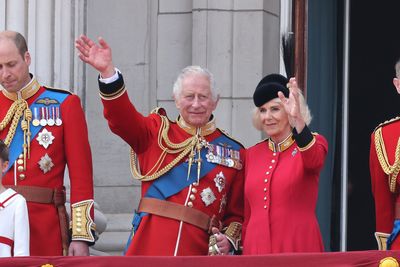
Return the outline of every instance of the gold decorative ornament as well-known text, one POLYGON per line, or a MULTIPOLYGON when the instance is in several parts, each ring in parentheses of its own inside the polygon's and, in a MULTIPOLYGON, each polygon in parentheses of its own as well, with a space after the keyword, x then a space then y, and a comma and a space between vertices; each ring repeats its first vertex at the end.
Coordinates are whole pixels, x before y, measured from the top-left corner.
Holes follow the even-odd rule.
POLYGON ((383 170, 388 176, 388 180, 390 191, 394 194, 396 187, 396 183, 397 177, 400 171, 400 138, 399 138, 396 146, 394 163, 391 165, 389 162, 388 157, 385 146, 382 133, 382 129, 380 126, 375 132, 374 138, 377 156, 380 164, 383 170))
POLYGON ((232 245, 234 246, 235 250, 238 250, 239 248, 240 243, 241 239, 242 224, 241 224, 237 222, 233 222, 225 229, 224 233, 232 245))
POLYGON ((379 266, 380 267, 399 267, 399 263, 398 262, 395 258, 391 257, 388 257, 384 258, 380 261, 379 266))
POLYGON ((92 219, 90 215, 91 208, 94 204, 94 200, 87 200, 78 202, 71 205, 72 213, 72 219, 71 223, 72 233, 72 240, 79 240, 91 242, 94 242, 95 240, 91 230, 95 230, 95 224, 92 219))
MULTIPOLYGON (((202 128, 196 128, 196 134, 180 143, 174 143, 169 139, 168 134, 170 123, 166 116, 160 116, 161 120, 161 124, 158 135, 158 145, 162 151, 158 159, 152 168, 144 175, 141 174, 139 170, 139 164, 137 155, 132 148, 131 151, 131 157, 130 164, 133 177, 141 181, 150 181, 158 178, 170 170, 186 156, 188 155, 188 170, 187 179, 189 178, 191 167, 193 163, 197 162, 197 177, 199 180, 202 158, 201 160, 200 152, 203 147, 207 145, 207 143, 203 136, 210 133, 216 129, 211 127, 212 131, 206 131, 202 134, 202 128), (161 168, 161 166, 164 161, 167 154, 178 154, 170 163, 161 168), (199 155, 197 159, 195 159, 195 154, 199 155)), ((209 127, 208 123, 206 126, 209 127)))
POLYGON ((18 99, 14 101, 14 102, 8 110, 6 115, 0 123, 0 131, 2 131, 6 128, 9 123, 10 125, 7 135, 4 141, 5 144, 9 147, 15 135, 18 125, 19 120, 22 118, 21 123, 21 127, 23 131, 24 135, 23 140, 23 152, 24 166, 24 170, 26 170, 26 159, 30 157, 30 140, 31 136, 30 127, 30 123, 32 119, 32 113, 29 108, 27 101, 23 99, 18 99))

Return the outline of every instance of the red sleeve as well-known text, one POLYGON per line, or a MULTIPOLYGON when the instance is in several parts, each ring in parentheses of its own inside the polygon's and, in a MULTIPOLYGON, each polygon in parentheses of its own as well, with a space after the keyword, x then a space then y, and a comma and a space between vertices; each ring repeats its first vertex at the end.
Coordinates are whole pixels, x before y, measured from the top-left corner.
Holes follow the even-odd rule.
POLYGON ((92 159, 90 147, 88 139, 88 131, 84 113, 79 98, 75 95, 71 95, 61 104, 61 111, 63 120, 64 132, 64 139, 65 157, 66 157, 69 174, 71 187, 71 204, 85 200, 93 200, 93 180, 92 159))
POLYGON ((227 208, 225 213, 223 225, 228 227, 231 222, 236 222, 243 223, 243 205, 244 199, 243 201, 244 187, 244 162, 245 150, 241 148, 240 155, 242 159, 243 168, 239 171, 237 173, 230 188, 229 194, 227 198, 227 208))
POLYGON ((102 99, 104 110, 104 116, 108 122, 110 128, 112 132, 119 136, 133 148, 137 154, 146 149, 154 139, 156 140, 153 135, 158 133, 160 117, 156 114, 145 117, 139 113, 129 99, 127 92, 125 91, 122 95, 115 99, 110 100, 106 99, 102 99))
POLYGON ((395 196, 394 194, 390 192, 388 181, 388 176, 383 171, 380 165, 379 161, 377 157, 375 144, 374 137, 374 132, 371 136, 370 154, 369 163, 371 179, 372 194, 373 194, 375 202, 376 226, 376 232, 392 233, 394 218, 395 196))
POLYGON ((315 142, 304 150, 300 150, 302 154, 303 162, 306 170, 308 170, 319 173, 323 167, 328 149, 328 143, 326 139, 321 135, 315 135, 314 138, 315 142))

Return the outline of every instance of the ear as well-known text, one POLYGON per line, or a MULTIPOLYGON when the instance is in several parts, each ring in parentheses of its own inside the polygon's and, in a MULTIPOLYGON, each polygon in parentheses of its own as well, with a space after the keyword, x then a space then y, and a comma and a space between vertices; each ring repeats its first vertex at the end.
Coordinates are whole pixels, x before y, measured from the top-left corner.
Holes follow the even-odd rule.
POLYGON ((395 86, 398 93, 400 94, 400 79, 396 78, 394 78, 393 81, 394 86, 395 86))
POLYGON ((26 51, 24 56, 24 60, 29 67, 31 63, 31 57, 29 52, 27 51, 26 51))
POLYGON ((217 98, 214 103, 213 112, 215 110, 219 101, 220 97, 219 93, 217 96, 217 98))
POLYGON ((179 97, 178 97, 174 95, 173 98, 177 109, 180 110, 180 101, 179 97))

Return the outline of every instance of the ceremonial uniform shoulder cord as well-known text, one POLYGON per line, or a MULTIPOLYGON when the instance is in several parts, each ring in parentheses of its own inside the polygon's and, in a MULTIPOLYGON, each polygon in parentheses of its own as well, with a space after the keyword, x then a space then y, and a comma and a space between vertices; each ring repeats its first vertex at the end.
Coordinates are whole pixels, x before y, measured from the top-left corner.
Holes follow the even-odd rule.
POLYGON ((390 165, 387 154, 382 134, 382 127, 376 129, 374 137, 375 145, 378 159, 383 170, 388 176, 388 180, 390 191, 394 193, 396 188, 396 180, 398 175, 400 171, 400 137, 398 141, 395 152, 395 159, 393 165, 390 165))

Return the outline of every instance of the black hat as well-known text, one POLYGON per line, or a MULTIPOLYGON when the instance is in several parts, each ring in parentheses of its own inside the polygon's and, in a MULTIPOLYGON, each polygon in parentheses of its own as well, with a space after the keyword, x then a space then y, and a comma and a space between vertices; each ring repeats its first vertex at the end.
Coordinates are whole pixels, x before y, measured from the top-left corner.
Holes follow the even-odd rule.
POLYGON ((278 96, 278 92, 280 91, 286 96, 284 97, 289 97, 289 91, 286 86, 288 82, 289 82, 287 78, 279 74, 269 74, 262 79, 258 84, 253 95, 253 99, 255 106, 259 107, 263 105, 272 99, 277 98, 278 96))

